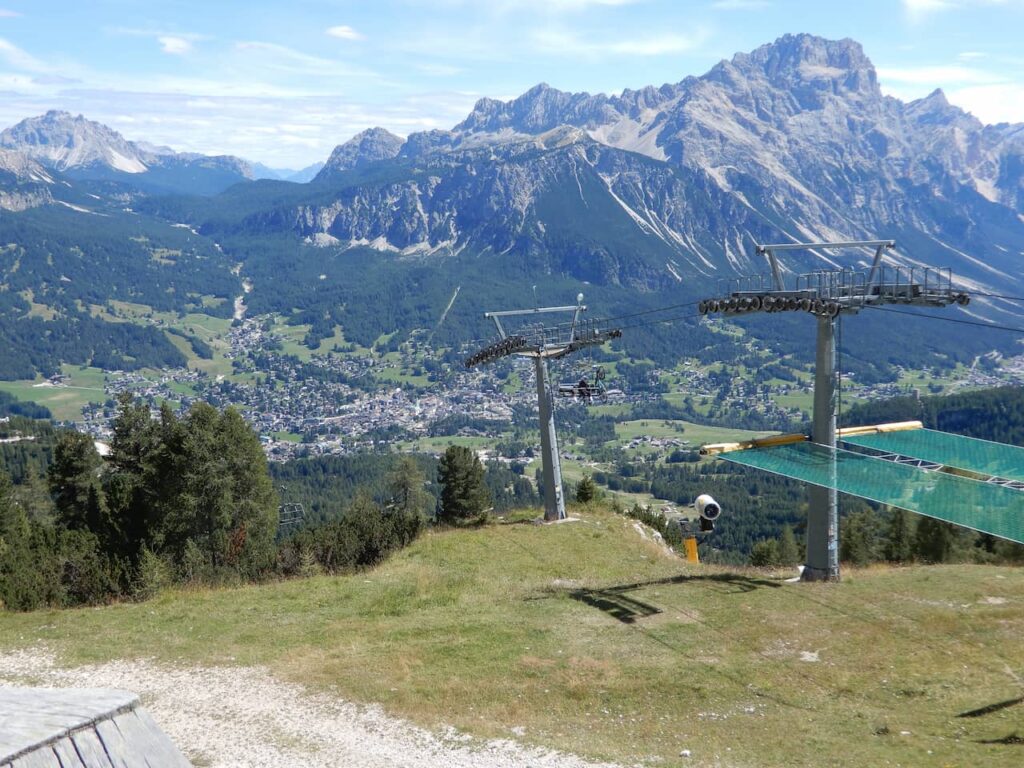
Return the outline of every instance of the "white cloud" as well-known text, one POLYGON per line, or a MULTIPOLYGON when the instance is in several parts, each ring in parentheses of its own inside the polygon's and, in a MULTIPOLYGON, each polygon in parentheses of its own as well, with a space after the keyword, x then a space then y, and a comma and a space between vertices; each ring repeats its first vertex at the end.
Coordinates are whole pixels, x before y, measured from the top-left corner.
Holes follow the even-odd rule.
POLYGON ((919 19, 937 11, 945 10, 954 7, 955 3, 950 0, 902 0, 903 5, 906 12, 911 19, 919 19))
POLYGON ((957 59, 963 61, 971 61, 986 58, 987 54, 983 52, 973 51, 965 51, 957 54, 957 59))
POLYGON ((430 76, 441 77, 453 76, 462 72, 461 68, 451 65, 431 63, 416 63, 414 66, 416 70, 430 76))
POLYGON ((637 0, 542 0, 544 5, 558 9, 573 10, 585 10, 589 7, 598 6, 612 7, 630 5, 639 1, 637 0))
POLYGON ((758 10, 770 7, 771 3, 766 0, 717 0, 712 3, 712 8, 716 10, 758 10))
POLYGON ((18 12, 12 10, 0 8, 0 18, 17 18, 22 16, 22 14, 18 12))
POLYGON ((617 7, 635 4, 645 0, 495 0, 494 7, 502 11, 537 10, 557 13, 586 11, 598 7, 617 7))
POLYGON ((908 19, 913 23, 918 23, 934 13, 956 9, 968 9, 980 6, 1023 6, 1021 0, 901 0, 908 19))
POLYGON ((176 55, 182 55, 191 52, 192 48, 192 43, 188 40, 181 37, 165 35, 161 35, 156 38, 161 46, 163 52, 176 55))
POLYGON ((51 72, 52 68, 25 51, 6 40, 0 37, 0 57, 8 62, 9 65, 17 69, 32 72, 51 72))
POLYGON ((933 85, 937 87, 949 87, 965 84, 997 83, 1006 80, 1003 76, 983 70, 959 65, 940 65, 932 66, 878 68, 879 79, 885 84, 933 85))
POLYGON ((376 77, 376 73, 360 68, 355 68, 341 61, 311 55, 279 44, 260 41, 242 41, 235 44, 234 49, 238 52, 255 52, 259 54, 254 66, 279 72, 332 78, 357 75, 367 77, 376 77))
MULTIPOLYGON (((920 98, 937 88, 942 88, 950 102, 973 114, 984 123, 1015 122, 1024 122, 1024 83, 1016 82, 1007 74, 968 66, 954 64, 948 65, 896 68, 880 68, 878 72, 881 86, 886 94, 908 101, 920 98)), ((956 58, 970 60, 981 56, 966 56, 961 55, 956 58)))
POLYGON ((363 39, 364 36, 358 32, 352 27, 348 25, 338 25, 329 27, 325 33, 333 37, 346 40, 355 41, 363 39))
POLYGON ((640 38, 621 38, 601 41, 585 40, 570 32, 550 29, 534 32, 533 41, 538 49, 546 53, 572 56, 595 57, 610 55, 641 56, 658 56, 681 53, 692 50, 700 45, 707 38, 707 31, 699 29, 694 36, 671 34, 654 35, 640 38))
POLYGON ((993 124, 1002 122, 1017 123, 1024 123, 1024 84, 1002 83, 966 87, 952 90, 946 94, 949 101, 972 113, 985 123, 993 124))

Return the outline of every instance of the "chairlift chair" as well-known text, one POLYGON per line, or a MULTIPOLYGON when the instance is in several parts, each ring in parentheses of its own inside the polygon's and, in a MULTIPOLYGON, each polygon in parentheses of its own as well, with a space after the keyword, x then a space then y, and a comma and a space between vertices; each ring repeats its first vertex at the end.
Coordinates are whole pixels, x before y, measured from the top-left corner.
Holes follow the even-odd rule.
POLYGON ((558 385, 557 394, 562 397, 572 398, 586 404, 592 404, 596 401, 603 403, 607 401, 607 391, 604 384, 605 372, 601 366, 593 366, 590 378, 584 376, 577 382, 563 382, 558 385))

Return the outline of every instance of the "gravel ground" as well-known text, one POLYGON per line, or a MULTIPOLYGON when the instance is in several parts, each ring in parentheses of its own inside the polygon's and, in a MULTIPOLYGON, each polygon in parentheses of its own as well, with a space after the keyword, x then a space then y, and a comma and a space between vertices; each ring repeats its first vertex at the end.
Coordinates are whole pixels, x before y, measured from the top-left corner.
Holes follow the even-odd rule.
POLYGON ((174 668, 146 660, 116 661, 67 669, 59 666, 53 654, 40 650, 0 653, 0 683, 57 687, 119 688, 137 693, 154 719, 197 766, 216 768, 240 767, 309 768, 344 766, 379 768, 618 768, 610 764, 591 763, 571 755, 524 746, 511 740, 478 741, 451 728, 434 733, 385 714, 379 707, 356 705, 326 694, 309 692, 301 686, 276 680, 264 668, 174 668))

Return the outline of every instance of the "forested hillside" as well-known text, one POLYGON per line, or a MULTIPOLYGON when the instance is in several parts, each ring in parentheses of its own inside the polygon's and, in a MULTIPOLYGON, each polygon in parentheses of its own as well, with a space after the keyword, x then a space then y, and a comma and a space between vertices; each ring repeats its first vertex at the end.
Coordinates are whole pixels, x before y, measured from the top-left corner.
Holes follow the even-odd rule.
POLYGON ((0 379, 29 379, 58 372, 61 364, 90 365, 108 370, 132 370, 145 367, 183 367, 186 359, 161 330, 147 323, 124 322, 115 315, 114 304, 125 302, 155 311, 184 312, 198 310, 212 316, 231 317, 233 297, 241 291, 238 279, 230 274, 231 263, 213 243, 182 228, 108 207, 92 216, 72 208, 59 206, 16 213, 0 210, 0 284, 0 333, 6 342, 0 350, 0 379))
POLYGON ((902 397, 859 405, 851 408, 843 414, 842 425, 849 426, 919 419, 927 428, 1010 444, 1024 446, 1024 390, 1018 387, 1002 387, 994 389, 966 392, 946 396, 902 397))
MULTIPOLYGON (((423 488, 427 500, 426 506, 432 515, 442 494, 437 480, 438 459, 426 454, 403 455, 390 453, 376 454, 365 453, 345 456, 330 456, 300 459, 284 463, 270 464, 270 472, 281 493, 282 501, 304 504, 306 527, 337 519, 360 492, 367 495, 384 506, 392 502, 394 473, 403 461, 412 461, 425 480, 423 488)), ((494 511, 499 512, 534 506, 540 501, 532 483, 523 476, 521 464, 517 472, 500 462, 488 462, 485 466, 484 480, 490 490, 494 511)))

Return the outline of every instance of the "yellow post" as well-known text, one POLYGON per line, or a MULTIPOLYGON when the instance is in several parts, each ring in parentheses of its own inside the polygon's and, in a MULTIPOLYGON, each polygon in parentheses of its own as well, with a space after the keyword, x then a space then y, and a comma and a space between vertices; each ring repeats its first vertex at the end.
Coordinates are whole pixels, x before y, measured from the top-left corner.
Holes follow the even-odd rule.
POLYGON ((687 562, 696 564, 700 562, 699 558, 696 538, 691 537, 684 539, 684 549, 687 562))

